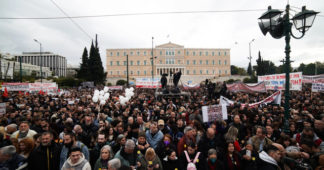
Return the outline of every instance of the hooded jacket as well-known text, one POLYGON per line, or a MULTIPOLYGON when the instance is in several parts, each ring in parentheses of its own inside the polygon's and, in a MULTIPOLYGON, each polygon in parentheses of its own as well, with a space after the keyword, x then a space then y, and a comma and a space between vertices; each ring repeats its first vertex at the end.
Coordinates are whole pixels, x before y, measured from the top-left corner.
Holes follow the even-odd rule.
POLYGON ((260 162, 259 165, 259 169, 266 170, 278 170, 280 169, 276 160, 275 160, 271 157, 264 151, 263 151, 259 153, 260 162))
POLYGON ((78 162, 74 163, 74 164, 72 163, 70 158, 67 159, 63 165, 62 170, 68 170, 72 169, 79 170, 91 170, 91 167, 89 163, 85 158, 82 152, 80 159, 79 158, 78 162))

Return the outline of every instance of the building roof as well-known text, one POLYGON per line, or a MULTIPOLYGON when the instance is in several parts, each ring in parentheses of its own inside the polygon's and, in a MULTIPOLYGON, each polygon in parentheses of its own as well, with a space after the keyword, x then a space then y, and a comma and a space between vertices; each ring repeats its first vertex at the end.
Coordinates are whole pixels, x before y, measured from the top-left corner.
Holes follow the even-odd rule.
POLYGON ((184 48, 184 46, 183 46, 169 42, 170 43, 166 43, 155 47, 156 48, 184 48))

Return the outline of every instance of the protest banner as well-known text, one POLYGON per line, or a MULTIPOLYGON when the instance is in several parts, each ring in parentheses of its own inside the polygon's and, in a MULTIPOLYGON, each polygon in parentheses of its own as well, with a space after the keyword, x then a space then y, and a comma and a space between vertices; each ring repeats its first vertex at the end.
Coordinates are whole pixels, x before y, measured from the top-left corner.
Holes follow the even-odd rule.
POLYGON ((324 83, 324 74, 320 74, 322 75, 309 76, 311 75, 303 75, 303 79, 302 82, 305 83, 324 83))
POLYGON ((198 84, 185 84, 184 82, 183 87, 185 89, 196 89, 200 87, 200 84, 196 83, 198 84))
MULTIPOLYGON (((258 76, 258 82, 265 82, 266 89, 269 90, 285 90, 285 74, 276 74, 272 75, 258 76)), ((290 90, 302 91, 302 72, 296 72, 294 73, 290 73, 290 90)))
POLYGON ((153 83, 152 82, 152 78, 136 78, 136 88, 154 88, 161 87, 160 80, 159 78, 154 78, 153 83))
MULTIPOLYGON (((278 91, 274 93, 263 100, 255 103, 247 104, 241 104, 241 108, 242 106, 243 108, 247 106, 254 108, 252 107, 258 107, 260 105, 266 105, 272 102, 275 104, 279 104, 280 106, 281 102, 281 98, 282 92, 280 91, 278 91)), ((222 105, 229 106, 234 104, 234 101, 231 100, 223 96, 221 96, 220 99, 220 104, 222 105)))
POLYGON ((109 90, 122 90, 124 88, 121 86, 108 86, 109 90))
POLYGON ((324 91, 324 83, 312 83, 312 92, 319 92, 323 93, 324 91))
POLYGON ((227 90, 231 92, 243 92, 250 93, 257 92, 261 93, 266 92, 266 87, 264 82, 259 82, 258 84, 254 85, 248 85, 241 82, 237 83, 229 84, 225 85, 227 86, 227 90))
POLYGON ((7 91, 28 91, 29 87, 29 83, 3 83, 2 86, 2 90, 3 92, 6 87, 7 89, 7 91))
POLYGON ((203 122, 211 122, 217 120, 227 120, 228 116, 227 115, 227 107, 224 105, 213 105, 209 106, 202 106, 203 122))
POLYGON ((57 91, 58 88, 56 83, 29 83, 29 91, 31 92, 38 91, 42 91, 40 90, 48 92, 51 91, 57 91))
POLYGON ((2 115, 6 113, 6 103, 0 103, 0 115, 2 115))

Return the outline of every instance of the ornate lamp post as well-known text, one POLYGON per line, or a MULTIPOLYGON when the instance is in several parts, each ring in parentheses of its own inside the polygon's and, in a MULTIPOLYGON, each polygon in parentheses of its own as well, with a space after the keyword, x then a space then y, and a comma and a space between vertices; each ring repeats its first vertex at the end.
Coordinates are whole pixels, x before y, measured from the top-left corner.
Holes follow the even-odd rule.
POLYGON ((40 45, 40 69, 41 81, 42 84, 42 76, 43 78, 42 70, 42 66, 43 62, 42 64, 43 60, 42 62, 42 55, 41 57, 42 53, 42 50, 41 52, 42 46, 42 44, 36 39, 33 40, 40 45))
POLYGON ((290 96, 289 92, 290 76, 289 78, 290 70, 290 62, 291 64, 290 57, 290 38, 291 36, 296 39, 300 39, 304 36, 306 31, 311 27, 317 14, 320 13, 312 10, 307 10, 305 6, 302 7, 302 11, 298 13, 291 19, 290 18, 289 14, 290 8, 289 4, 286 7, 285 13, 281 18, 282 11, 275 9, 271 9, 271 6, 268 7, 268 11, 263 14, 259 19, 260 19, 259 25, 262 32, 265 36, 269 32, 272 37, 278 39, 285 36, 285 40, 286 44, 285 49, 285 70, 286 74, 285 87, 285 103, 284 108, 285 106, 284 127, 284 132, 289 132, 289 121, 290 109, 289 102, 290 96), (292 32, 292 25, 294 24, 298 31, 302 33, 299 37, 295 36, 292 32), (293 24, 290 21, 291 20, 293 21, 293 24))

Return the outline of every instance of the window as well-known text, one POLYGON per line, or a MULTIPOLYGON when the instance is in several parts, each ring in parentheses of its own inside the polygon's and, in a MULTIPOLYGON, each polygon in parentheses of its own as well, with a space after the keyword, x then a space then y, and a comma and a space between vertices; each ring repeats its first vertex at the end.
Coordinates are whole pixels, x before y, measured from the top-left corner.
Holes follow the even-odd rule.
POLYGON ((226 50, 224 53, 224 56, 226 56, 226 50))
POLYGON ((117 66, 121 65, 119 63, 119 61, 116 62, 117 66))
POLYGON ((110 52, 110 55, 113 56, 113 52, 110 52))
POLYGON ((114 65, 113 64, 113 61, 110 61, 110 66, 114 65))
POLYGON ((193 56, 195 56, 195 52, 193 52, 193 56))
POLYGON ((169 59, 166 59, 166 64, 169 64, 169 59))
POLYGON ((215 74, 215 70, 213 70, 213 74, 215 74))
POLYGON ((118 55, 116 56, 119 56, 119 52, 115 53, 118 55))
POLYGON ((128 65, 127 64, 127 61, 124 61, 124 66, 128 65))
POLYGON ((144 51, 144 55, 145 57, 147 53, 145 52, 147 51, 144 51))
POLYGON ((160 51, 160 55, 162 55, 162 51, 160 51))
POLYGON ((146 73, 148 72, 144 71, 144 75, 148 74, 146 73))
POLYGON ((219 74, 221 74, 221 70, 219 70, 219 74))
POLYGON ((140 54, 139 50, 137 53, 138 57, 140 54))
POLYGON ((133 65, 133 61, 130 61, 130 65, 133 65))
POLYGON ((178 50, 178 54, 181 54, 180 50, 179 52, 178 50))
POLYGON ((127 75, 127 71, 124 71, 124 75, 127 75))
POLYGON ((119 75, 119 71, 117 71, 117 75, 119 75))
POLYGON ((205 55, 208 56, 208 52, 205 52, 205 55))
POLYGON ((170 52, 166 51, 166 55, 169 55, 169 53, 170 52))
POLYGON ((193 70, 193 74, 196 74, 196 70, 193 70))
POLYGON ((202 52, 200 51, 199 55, 202 56, 202 52))
POLYGON ((189 70, 187 70, 187 75, 189 75, 189 70))
POLYGON ((208 70, 206 70, 206 74, 208 74, 208 70))
POLYGON ((190 63, 189 59, 188 61, 187 59, 187 65, 191 64, 190 63))
POLYGON ((124 54, 125 57, 127 55, 125 51, 124 54))
POLYGON ((113 75, 113 71, 110 71, 110 74, 113 75))
POLYGON ((187 56, 189 55, 189 51, 186 52, 187 56))
POLYGON ((140 65, 140 61, 138 59, 137 64, 138 65, 140 65))
POLYGON ((208 65, 208 60, 206 60, 206 65, 208 65))
POLYGON ((212 65, 215 65, 215 60, 212 60, 212 65))
POLYGON ((214 56, 214 52, 212 52, 212 56, 214 56))
POLYGON ((218 52, 219 57, 221 54, 221 52, 218 52))
POLYGON ((133 55, 133 52, 131 50, 130 55, 133 55))
POLYGON ((193 60, 193 65, 196 65, 196 60, 193 60))
POLYGON ((146 59, 145 61, 144 59, 144 65, 148 64, 147 63, 146 59))
POLYGON ((200 74, 204 73, 202 72, 204 71, 200 70, 200 74))
POLYGON ((137 71, 137 75, 140 75, 140 71, 137 71))
POLYGON ((225 70, 225 74, 227 74, 227 70, 225 70))
POLYGON ((221 65, 221 60, 219 60, 219 65, 221 65))
POLYGON ((159 60, 160 64, 162 64, 162 60, 159 60))
POLYGON ((131 75, 133 75, 133 71, 131 71, 131 75))
POLYGON ((224 65, 227 65, 227 60, 225 60, 224 63, 224 65))
POLYGON ((202 60, 199 61, 200 65, 202 65, 202 60))
POLYGON ((181 60, 178 60, 178 64, 181 64, 181 60))

